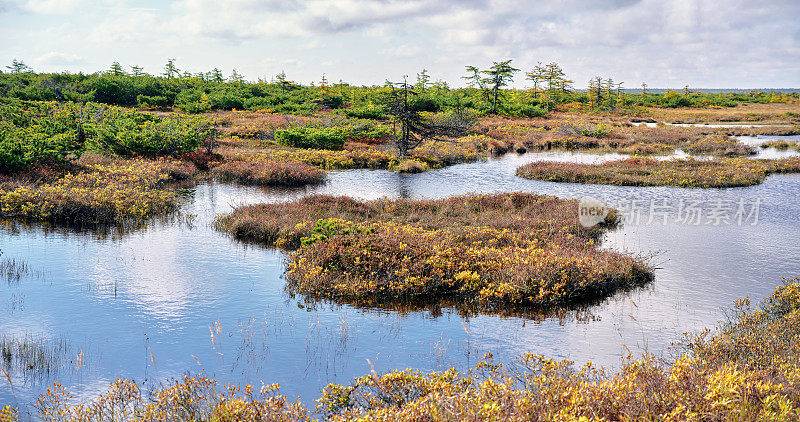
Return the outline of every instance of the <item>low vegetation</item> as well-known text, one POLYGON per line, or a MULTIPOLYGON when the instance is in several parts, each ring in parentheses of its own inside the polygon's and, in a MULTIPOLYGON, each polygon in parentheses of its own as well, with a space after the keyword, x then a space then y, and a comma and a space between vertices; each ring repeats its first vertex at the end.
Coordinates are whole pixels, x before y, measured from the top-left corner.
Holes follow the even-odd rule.
POLYGON ((764 142, 758 146, 763 149, 770 148, 776 148, 777 150, 784 151, 790 149, 800 151, 800 144, 796 141, 781 139, 775 139, 764 142))
POLYGON ((312 298, 326 298, 372 304, 415 300, 429 302, 458 297, 463 304, 477 304, 488 307, 527 305, 548 306, 601 297, 619 289, 639 285, 650 280, 651 270, 639 260, 614 252, 597 250, 595 241, 604 228, 617 223, 613 213, 602 227, 585 228, 578 223, 577 202, 527 194, 466 196, 434 201, 389 200, 362 202, 343 197, 315 196, 288 203, 244 206, 218 219, 217 226, 239 238, 277 246, 294 251, 289 256, 288 289, 312 298))
POLYGON ((173 191, 164 189, 168 183, 188 178, 196 171, 193 165, 180 161, 167 159, 155 160, 136 159, 132 160, 110 160, 82 165, 60 176, 54 176, 52 181, 28 180, 12 177, 0 178, 0 217, 81 225, 123 223, 134 220, 140 220, 176 209, 177 197, 173 191))
POLYGON ((301 186, 322 183, 325 179, 327 173, 319 168, 300 162, 269 160, 231 160, 214 167, 211 174, 224 181, 234 181, 244 184, 248 184, 268 186, 301 186))
MULTIPOLYGON (((589 364, 576 370, 572 362, 549 359, 540 355, 524 354, 513 364, 495 363, 489 354, 471 371, 462 374, 452 369, 443 372, 425 373, 409 370, 370 374, 356 379, 348 385, 331 384, 325 387, 316 409, 320 417, 334 421, 476 421, 503 420, 514 421, 583 420, 716 420, 771 421, 796 420, 800 414, 800 368, 797 362, 800 348, 800 280, 794 279, 781 286, 756 309, 745 299, 737 301, 729 321, 713 332, 708 330, 688 337, 683 354, 671 363, 648 355, 636 360, 629 357, 619 371, 610 374, 589 364)), ((57 384, 42 395, 36 406, 41 417, 96 421, 102 417, 117 420, 154 420, 179 419, 233 421, 238 420, 311 420, 314 413, 278 394, 277 386, 218 388, 214 379, 187 376, 146 396, 134 381, 116 380, 94 401, 75 404, 70 393, 57 384)), ((0 417, 10 421, 16 420, 17 410, 7 406, 0 411, 0 417)))
POLYGON ((721 159, 708 160, 691 158, 687 159, 657 160, 645 157, 633 157, 627 159, 595 164, 562 163, 537 161, 520 167, 517 171, 518 176, 529 179, 556 182, 634 186, 666 186, 715 188, 749 186, 759 184, 769 175, 775 173, 789 173, 800 172, 800 158, 789 158, 773 160, 721 159))
POLYGON ((210 121, 200 117, 189 117, 173 114, 163 117, 145 113, 91 103, 86 104, 12 101, 0 99, 0 174, 23 170, 31 165, 43 163, 64 163, 78 157, 86 151, 99 151, 126 156, 175 156, 194 151, 211 137, 210 121))

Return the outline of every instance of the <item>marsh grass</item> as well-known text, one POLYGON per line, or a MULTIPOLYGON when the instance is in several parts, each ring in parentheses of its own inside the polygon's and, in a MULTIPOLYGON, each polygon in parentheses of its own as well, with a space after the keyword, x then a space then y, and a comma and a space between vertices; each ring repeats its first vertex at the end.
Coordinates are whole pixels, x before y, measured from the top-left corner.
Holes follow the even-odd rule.
POLYGON ((11 284, 18 283, 23 277, 34 276, 40 278, 44 275, 41 271, 32 269, 25 261, 11 258, 3 258, 2 250, 0 250, 0 279, 4 279, 7 283, 11 284))
POLYGON ((67 364, 72 349, 68 341, 62 338, 51 342, 27 334, 23 337, 18 337, 6 335, 0 338, 0 357, 5 368, 9 372, 18 370, 27 373, 31 373, 37 376, 49 375, 57 372, 67 364))
POLYGON ((800 151, 800 142, 791 140, 779 139, 775 139, 773 140, 769 140, 759 145, 760 148, 765 149, 770 148, 774 148, 780 151, 784 151, 790 149, 790 148, 795 150, 800 151))
POLYGON ((166 187, 171 183, 190 178, 197 169, 190 163, 169 159, 148 160, 144 159, 125 160, 116 158, 95 157, 84 162, 74 171, 67 172, 50 180, 38 181, 23 178, 7 177, 0 182, 0 217, 36 221, 44 221, 68 225, 121 224, 132 221, 138 221, 177 210, 177 195, 166 187))
POLYGON ((588 164, 545 162, 532 162, 517 169, 517 176, 529 179, 556 182, 634 186, 665 186, 715 188, 749 186, 759 184, 770 174, 800 172, 800 158, 789 158, 774 160, 720 159, 711 160, 687 159, 657 160, 645 157, 633 157, 627 159, 607 162, 600 164, 588 164))
POLYGON ((217 219, 216 226, 238 238, 292 250, 289 258, 288 289, 311 298, 325 298, 367 305, 412 301, 432 302, 461 299, 461 303, 501 308, 507 306, 551 306, 605 296, 616 290, 643 284, 652 279, 651 271, 645 263, 628 255, 596 249, 596 241, 604 230, 616 224, 616 214, 611 213, 603 225, 587 228, 578 223, 577 201, 528 194, 464 195, 444 200, 385 200, 361 202, 344 197, 314 196, 286 203, 245 206, 217 219))
POLYGON ((645 114, 647 118, 660 122, 681 123, 735 123, 735 122, 779 125, 784 124, 796 124, 800 122, 797 117, 800 110, 800 105, 796 104, 780 103, 760 104, 755 103, 751 104, 740 104, 734 107, 678 108, 664 108, 648 107, 645 114))
POLYGON ((741 156, 752 155, 756 151, 732 137, 721 128, 684 127, 661 125, 654 127, 634 126, 616 116, 602 115, 594 115, 583 113, 553 113, 545 119, 512 119, 496 117, 485 118, 480 121, 477 131, 491 138, 487 143, 489 152, 493 155, 501 155, 511 151, 518 151, 521 145, 526 151, 563 150, 574 150, 621 153, 626 154, 670 154, 676 149, 681 149, 698 154, 721 156, 741 156))
POLYGON ((221 164, 212 169, 212 175, 223 181, 235 181, 239 183, 269 186, 302 186, 322 183, 325 179, 326 175, 325 171, 305 163, 267 160, 253 160, 249 161, 239 160, 233 160, 221 164))

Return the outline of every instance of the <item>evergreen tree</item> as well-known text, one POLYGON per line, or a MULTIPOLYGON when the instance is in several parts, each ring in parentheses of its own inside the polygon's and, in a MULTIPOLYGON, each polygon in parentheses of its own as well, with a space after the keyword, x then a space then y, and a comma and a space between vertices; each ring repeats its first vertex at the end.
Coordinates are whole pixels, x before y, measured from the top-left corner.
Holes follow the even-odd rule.
POLYGON ((169 59, 166 65, 165 63, 163 76, 169 79, 175 78, 180 76, 180 70, 176 67, 175 63, 175 59, 169 59))

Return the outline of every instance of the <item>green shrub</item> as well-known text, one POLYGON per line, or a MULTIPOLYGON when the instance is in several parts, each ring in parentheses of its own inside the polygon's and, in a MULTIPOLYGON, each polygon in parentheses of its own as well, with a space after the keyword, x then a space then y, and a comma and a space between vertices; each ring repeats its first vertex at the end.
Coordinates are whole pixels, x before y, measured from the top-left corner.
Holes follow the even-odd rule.
POLYGON ((597 126, 590 126, 589 128, 585 128, 581 129, 581 135, 588 137, 598 137, 596 138, 604 137, 610 134, 611 130, 604 124, 601 124, 597 126))
POLYGON ((225 110, 238 109, 244 109, 244 100, 240 97, 234 94, 227 92, 212 92, 208 97, 212 108, 225 110))
POLYGON ((343 97, 339 95, 324 95, 323 97, 315 101, 317 103, 323 108, 334 109, 338 109, 342 107, 344 103, 343 97))
POLYGON ((501 114, 511 117, 526 117, 530 118, 535 117, 540 117, 544 116, 548 113, 547 109, 538 105, 518 104, 510 104, 505 106, 501 114))
POLYGON ((253 111, 258 110, 269 109, 273 107, 273 104, 271 103, 269 98, 263 97, 252 97, 244 100, 243 105, 244 109, 253 111))
POLYGON ((211 127, 206 119, 173 114, 163 118, 148 114, 115 109, 108 112, 101 121, 90 126, 87 146, 92 149, 111 152, 124 156, 154 156, 177 155, 193 151, 199 147, 210 134, 211 127))
POLYGON ((274 139, 283 145, 300 148, 338 150, 343 147, 346 137, 345 131, 340 127, 325 127, 308 125, 310 126, 295 126, 284 129, 276 129, 274 133, 274 139))
POLYGON ((300 109, 299 105, 292 103, 285 103, 276 106, 270 109, 270 112, 274 113, 293 114, 297 113, 300 109))
POLYGON ((345 114, 349 117, 366 119, 381 120, 385 119, 386 117, 384 108, 382 106, 370 105, 348 109, 343 110, 345 114))
POLYGON ((84 148, 83 126, 78 123, 78 107, 71 103, 61 107, 54 103, 32 103, 11 100, 13 101, 0 101, 0 173, 20 170, 31 164, 48 161, 62 161, 72 154, 79 156, 84 148))
POLYGON ((319 111, 319 107, 314 103, 312 103, 306 102, 308 103, 303 103, 299 106, 298 110, 300 114, 307 115, 312 115, 319 111))
POLYGON ((147 96, 141 94, 137 96, 136 101, 138 107, 149 108, 164 109, 170 107, 169 99, 165 97, 161 96, 147 96))
POLYGON ((207 119, 173 114, 166 117, 159 117, 152 114, 89 103, 85 104, 11 101, 0 101, 0 172, 11 172, 21 170, 32 164, 44 162, 61 162, 78 157, 86 150, 99 150, 126 156, 154 156, 175 155, 190 152, 198 148, 211 134, 212 127, 207 119))
POLYGON ((346 139, 366 143, 372 143, 385 140, 392 132, 390 128, 386 126, 377 125, 371 122, 367 121, 362 123, 360 122, 346 125, 342 127, 345 133, 346 139))
POLYGON ((430 96, 425 95, 416 97, 410 102, 410 109, 417 111, 436 112, 440 111, 441 107, 438 101, 434 98, 430 96))
POLYGON ((177 96, 175 100, 175 106, 186 113, 194 114, 203 112, 212 109, 212 104, 208 96, 204 92, 196 90, 187 90, 185 91, 181 91, 177 96))

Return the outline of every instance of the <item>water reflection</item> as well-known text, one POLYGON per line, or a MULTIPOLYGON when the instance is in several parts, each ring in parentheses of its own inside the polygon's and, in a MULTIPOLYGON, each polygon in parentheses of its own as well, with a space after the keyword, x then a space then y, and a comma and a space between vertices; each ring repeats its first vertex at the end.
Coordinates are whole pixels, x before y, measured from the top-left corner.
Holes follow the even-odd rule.
MULTIPOLYGON (((800 276, 800 244, 795 240, 800 228, 800 175, 771 176, 761 185, 746 188, 712 189, 643 188, 549 183, 515 177, 518 166, 539 159, 591 162, 621 158, 614 154, 587 154, 551 151, 460 165, 426 173, 405 175, 384 171, 359 170, 332 172, 324 185, 299 189, 268 189, 210 183, 182 188, 186 199, 180 218, 159 222, 123 235, 108 236, 14 223, 0 227, 0 247, 6 257, 23 258, 31 267, 46 270, 47 277, 24 279, 14 284, 0 283, 0 334, 34 336, 51 341, 63 338, 85 353, 88 364, 79 371, 59 373, 59 380, 81 398, 96 394, 110 380, 124 375, 150 387, 173 376, 203 371, 225 383, 281 383, 283 393, 311 402, 327 382, 344 383, 369 371, 368 358, 378 371, 410 367, 422 370, 465 369, 490 349, 501 362, 527 351, 614 367, 628 351, 670 354, 668 348, 683 333, 712 325, 722 318, 721 309, 746 294, 757 300, 769 294, 784 276, 800 276), (761 211, 757 225, 689 225, 678 221, 630 223, 607 235, 603 246, 656 257, 656 280, 646 287, 618 294, 592 305, 553 314, 460 312, 450 305, 397 309, 310 302, 284 292, 284 256, 277 250, 238 243, 212 229, 213 217, 243 204, 289 200, 313 193, 344 194, 365 200, 383 197, 440 198, 459 194, 522 191, 578 198, 589 194, 615 205, 634 198, 646 204, 662 199, 694 201, 761 199, 761 211)), ((14 392, 0 383, 0 403, 30 404, 44 386, 16 376, 14 392)))

